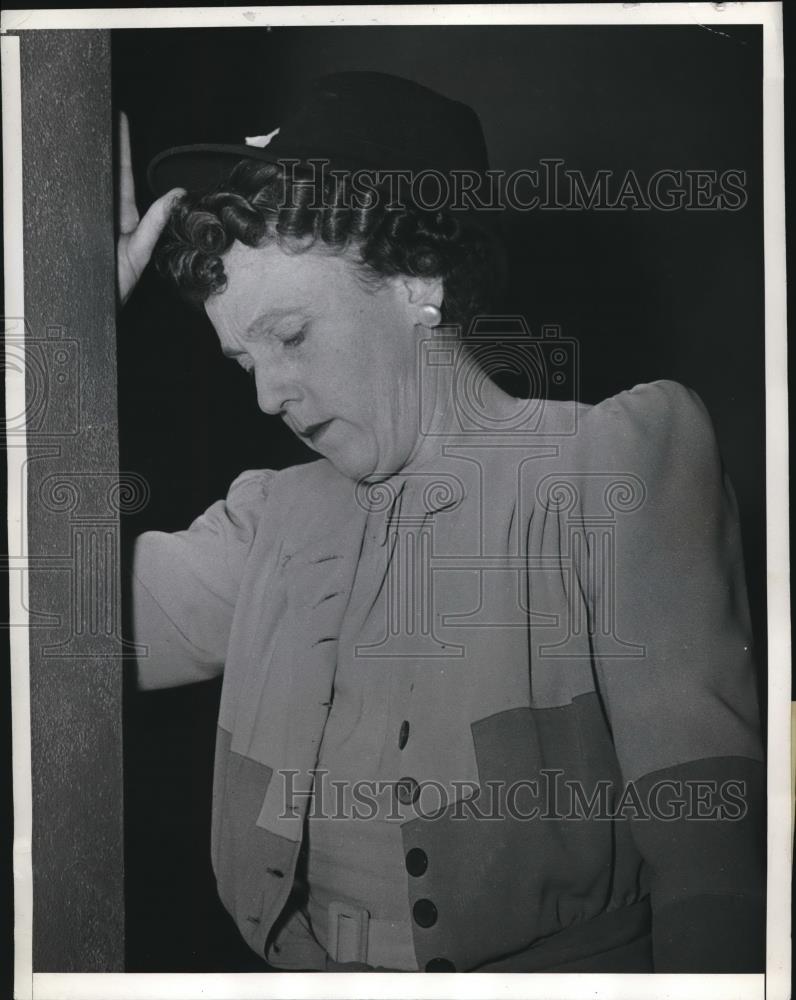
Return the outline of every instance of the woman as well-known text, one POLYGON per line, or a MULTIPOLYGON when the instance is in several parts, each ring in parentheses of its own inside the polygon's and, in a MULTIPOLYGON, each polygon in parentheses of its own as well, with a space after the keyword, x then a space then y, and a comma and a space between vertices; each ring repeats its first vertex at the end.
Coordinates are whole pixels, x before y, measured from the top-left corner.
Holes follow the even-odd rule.
MULTIPOLYGON (((168 219, 158 252, 159 267, 211 318, 223 351, 252 373, 261 409, 282 418, 321 458, 296 468, 247 472, 185 532, 144 534, 136 545, 134 603, 137 638, 150 648, 139 664, 139 684, 150 689, 224 675, 214 778, 212 856, 221 898, 251 948, 278 969, 314 970, 758 972, 762 967, 762 756, 737 513, 706 411, 694 394, 673 381, 637 386, 595 406, 511 397, 487 376, 492 340, 477 333, 500 291, 501 255, 488 213, 450 201, 431 210, 410 181, 421 170, 451 182, 459 169, 483 178, 488 167, 480 125, 472 110, 406 80, 372 72, 322 78, 281 128, 242 147, 182 147, 153 160, 149 180, 162 195, 139 225, 129 211, 119 252, 121 299, 125 299, 168 219)), ((567 362, 562 344, 518 337, 515 344, 540 374, 567 362)))

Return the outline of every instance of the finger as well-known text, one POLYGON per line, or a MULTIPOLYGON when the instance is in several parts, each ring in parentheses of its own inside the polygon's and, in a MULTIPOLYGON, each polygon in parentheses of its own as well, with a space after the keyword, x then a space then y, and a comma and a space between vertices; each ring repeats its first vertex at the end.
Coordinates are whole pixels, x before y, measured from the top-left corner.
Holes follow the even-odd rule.
POLYGON ((129 122, 126 114, 122 110, 119 115, 119 140, 118 144, 120 163, 119 208, 119 223, 121 233, 126 234, 131 233, 136 227, 139 221, 139 215, 136 204, 129 129, 129 122))
POLYGON ((165 226, 174 203, 181 196, 186 192, 181 188, 174 188, 153 203, 139 223, 137 228, 130 236, 130 240, 127 253, 130 259, 136 266, 136 270, 140 272, 149 260, 156 244, 165 226))

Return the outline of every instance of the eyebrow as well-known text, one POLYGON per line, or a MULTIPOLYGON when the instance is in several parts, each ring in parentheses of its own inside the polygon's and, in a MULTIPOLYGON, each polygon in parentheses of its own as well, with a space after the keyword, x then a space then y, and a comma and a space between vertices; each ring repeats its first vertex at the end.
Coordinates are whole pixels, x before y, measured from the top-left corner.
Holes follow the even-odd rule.
MULTIPOLYGON (((272 332, 274 326, 282 319, 288 316, 304 316, 304 311, 297 307, 268 310, 267 321, 265 315, 261 315, 250 323, 243 332, 241 339, 245 341, 251 341, 256 339, 260 336, 272 332)), ((220 346, 224 357, 234 360, 247 352, 233 347, 220 346)))
POLYGON ((243 340, 251 340, 265 333, 270 333, 275 325, 279 320, 289 316, 302 314, 302 310, 297 307, 289 308, 275 309, 269 310, 267 319, 262 315, 250 323, 246 328, 243 334, 243 340))

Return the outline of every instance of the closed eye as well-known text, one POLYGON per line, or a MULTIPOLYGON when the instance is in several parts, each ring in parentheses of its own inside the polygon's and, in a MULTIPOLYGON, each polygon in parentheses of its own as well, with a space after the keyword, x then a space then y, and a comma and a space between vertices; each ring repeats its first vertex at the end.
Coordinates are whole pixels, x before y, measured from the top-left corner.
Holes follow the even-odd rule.
POLYGON ((306 326, 303 326, 297 333, 282 340, 283 346, 290 348, 296 347, 303 343, 306 337, 306 326))

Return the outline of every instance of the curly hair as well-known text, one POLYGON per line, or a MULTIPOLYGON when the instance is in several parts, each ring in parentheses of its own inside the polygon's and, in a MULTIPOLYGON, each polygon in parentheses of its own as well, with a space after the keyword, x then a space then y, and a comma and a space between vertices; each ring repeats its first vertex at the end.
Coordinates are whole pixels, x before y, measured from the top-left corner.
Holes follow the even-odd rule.
POLYGON ((352 194, 349 177, 338 172, 319 178, 306 167, 294 168, 288 176, 284 165, 244 159, 233 168, 227 179, 211 191, 184 194, 175 204, 156 251, 158 272, 174 281, 185 299, 197 307, 227 285, 222 256, 236 240, 252 248, 274 242, 287 253, 299 253, 317 245, 339 253, 351 251, 366 280, 401 275, 443 280, 442 316, 444 324, 456 324, 466 331, 475 317, 493 310, 505 282, 505 253, 496 233, 461 211, 423 209, 414 204, 390 204, 383 189, 374 186, 365 198, 352 194))

